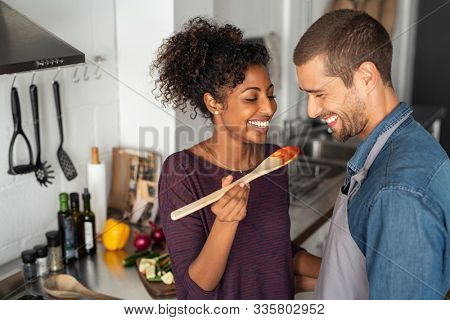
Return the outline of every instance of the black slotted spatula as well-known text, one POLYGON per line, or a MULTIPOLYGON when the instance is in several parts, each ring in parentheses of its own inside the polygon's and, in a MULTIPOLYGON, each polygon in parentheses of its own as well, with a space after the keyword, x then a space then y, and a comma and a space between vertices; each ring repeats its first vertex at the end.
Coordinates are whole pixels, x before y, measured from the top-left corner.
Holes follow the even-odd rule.
POLYGON ((70 181, 77 177, 77 172, 75 167, 73 163, 68 155, 65 151, 62 146, 64 141, 63 128, 61 112, 60 92, 59 88, 59 84, 57 81, 53 81, 53 90, 56 110, 60 137, 60 144, 57 151, 57 155, 58 161, 63 172, 66 178, 70 181))
POLYGON ((38 91, 37 86, 31 83, 30 88, 30 92, 32 111, 35 134, 37 153, 34 172, 37 180, 41 186, 47 187, 47 184, 52 184, 52 181, 55 177, 51 175, 55 172, 52 169, 50 164, 47 164, 47 161, 41 162, 41 152, 40 131, 39 114, 38 91))

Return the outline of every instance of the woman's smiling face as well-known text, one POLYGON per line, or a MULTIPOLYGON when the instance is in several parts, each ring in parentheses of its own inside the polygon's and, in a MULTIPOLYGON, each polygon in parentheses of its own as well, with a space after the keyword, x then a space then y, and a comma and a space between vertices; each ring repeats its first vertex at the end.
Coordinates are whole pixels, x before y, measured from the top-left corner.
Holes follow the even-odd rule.
POLYGON ((230 134, 233 139, 237 139, 247 143, 254 143, 261 144, 266 142, 270 121, 276 111, 277 107, 274 94, 274 87, 270 79, 267 68, 261 65, 252 65, 247 68, 244 81, 231 90, 227 96, 224 104, 225 108, 217 115, 213 114, 215 126, 224 126, 230 134))

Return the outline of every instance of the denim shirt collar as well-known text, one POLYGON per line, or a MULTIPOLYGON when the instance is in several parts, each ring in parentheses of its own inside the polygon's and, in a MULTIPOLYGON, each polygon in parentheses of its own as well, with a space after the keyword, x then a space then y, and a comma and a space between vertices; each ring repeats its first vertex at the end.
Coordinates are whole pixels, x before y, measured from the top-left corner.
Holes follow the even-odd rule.
POLYGON ((368 137, 359 144, 355 153, 349 161, 347 165, 348 169, 346 183, 351 176, 359 171, 363 166, 371 150, 379 137, 388 130, 396 124, 408 114, 412 111, 411 107, 407 104, 403 102, 399 102, 401 103, 388 115, 381 121, 369 135, 368 137))

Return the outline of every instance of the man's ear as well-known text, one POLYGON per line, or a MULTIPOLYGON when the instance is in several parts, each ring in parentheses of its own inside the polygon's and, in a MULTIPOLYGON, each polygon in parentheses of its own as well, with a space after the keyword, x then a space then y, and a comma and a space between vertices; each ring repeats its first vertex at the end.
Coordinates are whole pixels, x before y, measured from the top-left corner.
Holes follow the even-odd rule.
POLYGON ((356 75, 360 81, 360 82, 365 89, 366 92, 369 93, 380 83, 381 79, 380 73, 379 72, 376 66, 373 62, 367 61, 361 64, 356 71, 355 77, 356 75))
POLYGON ((203 98, 205 105, 209 111, 210 112, 215 115, 219 114, 223 109, 222 104, 217 102, 217 100, 208 92, 206 92, 203 96, 203 98))

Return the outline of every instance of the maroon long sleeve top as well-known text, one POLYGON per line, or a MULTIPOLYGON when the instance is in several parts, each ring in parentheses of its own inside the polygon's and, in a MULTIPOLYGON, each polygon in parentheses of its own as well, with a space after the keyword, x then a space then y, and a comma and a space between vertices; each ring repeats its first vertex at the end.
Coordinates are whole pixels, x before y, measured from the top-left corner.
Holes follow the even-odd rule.
MULTIPOLYGON (((166 236, 168 248, 172 261, 178 299, 292 299, 294 295, 293 256, 300 248, 294 246, 290 240, 289 200, 287 167, 284 167, 251 182, 246 218, 239 223, 223 276, 218 286, 212 291, 207 292, 198 286, 189 276, 188 268, 203 248, 215 219, 210 205, 177 221, 172 221, 170 217, 171 212, 211 193, 221 187, 221 178, 230 174, 234 176, 234 181, 251 171, 232 171, 219 167, 187 150, 183 150, 168 157, 164 163, 159 181, 159 203, 162 226, 166 236)), ((265 144, 266 157, 280 147, 273 145, 265 144)))

